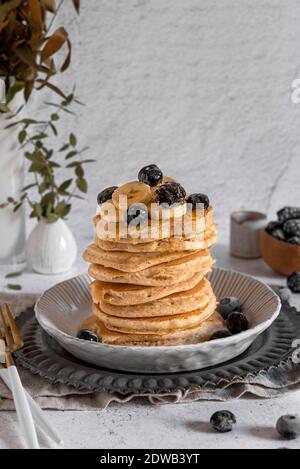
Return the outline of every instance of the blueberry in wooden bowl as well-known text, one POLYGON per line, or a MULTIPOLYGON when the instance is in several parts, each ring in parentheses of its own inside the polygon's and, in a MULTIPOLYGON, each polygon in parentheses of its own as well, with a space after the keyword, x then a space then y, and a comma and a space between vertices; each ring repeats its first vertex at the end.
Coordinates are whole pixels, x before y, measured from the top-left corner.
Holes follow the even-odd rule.
POLYGON ((263 259, 272 269, 281 274, 288 276, 296 271, 300 271, 300 208, 296 207, 285 207, 277 212, 277 220, 269 223, 265 229, 261 232, 260 239, 260 246, 263 259))

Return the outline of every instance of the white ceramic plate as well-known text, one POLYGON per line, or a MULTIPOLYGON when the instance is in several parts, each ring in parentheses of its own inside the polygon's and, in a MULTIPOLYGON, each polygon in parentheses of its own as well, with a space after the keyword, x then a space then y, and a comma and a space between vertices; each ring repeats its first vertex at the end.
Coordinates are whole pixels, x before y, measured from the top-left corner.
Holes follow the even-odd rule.
POLYGON ((91 300, 90 291, 88 286, 91 281, 88 275, 82 275, 60 283, 46 291, 38 300, 35 307, 37 319, 43 329, 57 340, 63 348, 78 358, 98 366, 118 370, 142 373, 174 372, 194 370, 209 367, 229 360, 243 353, 262 332, 269 327, 279 314, 281 304, 279 299, 272 289, 263 283, 249 276, 237 272, 214 268, 208 277, 218 299, 229 296, 236 296, 241 302, 250 324, 250 328, 246 331, 227 338, 196 344, 173 346, 144 347, 132 346, 115 346, 84 341, 76 338, 77 332, 82 322, 91 315, 91 300))

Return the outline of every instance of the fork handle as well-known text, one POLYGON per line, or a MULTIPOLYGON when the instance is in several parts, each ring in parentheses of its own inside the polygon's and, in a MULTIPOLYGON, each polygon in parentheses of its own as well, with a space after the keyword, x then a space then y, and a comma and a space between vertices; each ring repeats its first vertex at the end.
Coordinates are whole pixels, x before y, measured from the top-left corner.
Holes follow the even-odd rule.
MULTIPOLYGON (((28 401, 33 418, 36 426, 37 426, 50 438, 57 444, 62 445, 63 441, 51 423, 46 418, 46 417, 41 409, 28 392, 24 389, 26 397, 28 401)), ((0 368, 0 376, 6 385, 9 389, 11 388, 10 381, 7 372, 7 368, 3 369, 0 368)))
POLYGON ((19 422, 25 438, 26 445, 28 449, 39 449, 39 446, 35 427, 30 409, 28 402, 26 398, 25 391, 23 387, 16 366, 9 366, 7 370, 11 385, 11 389, 19 422))

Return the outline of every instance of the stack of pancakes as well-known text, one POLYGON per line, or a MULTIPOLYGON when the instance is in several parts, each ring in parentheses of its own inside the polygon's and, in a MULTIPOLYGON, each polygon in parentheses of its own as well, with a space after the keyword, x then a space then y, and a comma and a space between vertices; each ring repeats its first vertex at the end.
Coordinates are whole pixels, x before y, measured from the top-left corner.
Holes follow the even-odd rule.
POLYGON ((154 346, 165 345, 174 345, 207 341, 215 331, 224 329, 222 318, 216 313, 216 299, 206 275, 211 269, 213 261, 209 250, 216 240, 216 229, 211 207, 202 213, 203 219, 196 231, 185 233, 178 237, 172 231, 167 234, 161 229, 163 224, 161 220, 156 221, 157 237, 135 237, 128 235, 124 238, 120 237, 117 229, 115 238, 108 237, 96 227, 101 219, 100 214, 93 218, 96 228, 96 240, 86 250, 83 257, 89 264, 89 274, 94 280, 91 285, 91 292, 93 303, 93 317, 82 326, 96 333, 103 343, 117 345, 154 346))

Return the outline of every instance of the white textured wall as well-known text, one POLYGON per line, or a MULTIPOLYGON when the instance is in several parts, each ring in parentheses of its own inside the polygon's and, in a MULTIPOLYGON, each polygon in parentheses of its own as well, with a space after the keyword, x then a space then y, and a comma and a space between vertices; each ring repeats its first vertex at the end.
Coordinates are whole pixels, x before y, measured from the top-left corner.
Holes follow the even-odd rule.
POLYGON ((293 105, 290 100, 291 82, 300 75, 300 4, 297 0, 82 0, 82 15, 77 19, 70 5, 65 6, 58 23, 66 23, 73 40, 74 52, 71 70, 63 78, 63 86, 77 85, 77 93, 86 104, 76 119, 77 131, 83 143, 91 146, 90 156, 96 156, 97 162, 89 171, 90 190, 86 203, 75 202, 76 206, 70 217, 70 223, 83 238, 91 234, 89 215, 94 214, 96 193, 108 185, 135 178, 139 168, 148 163, 158 163, 168 175, 178 178, 189 191, 207 192, 213 201, 223 240, 228 233, 230 210, 248 208, 266 211, 271 215, 275 210, 288 203, 299 203, 300 197, 299 171, 300 119, 300 105, 293 105))

